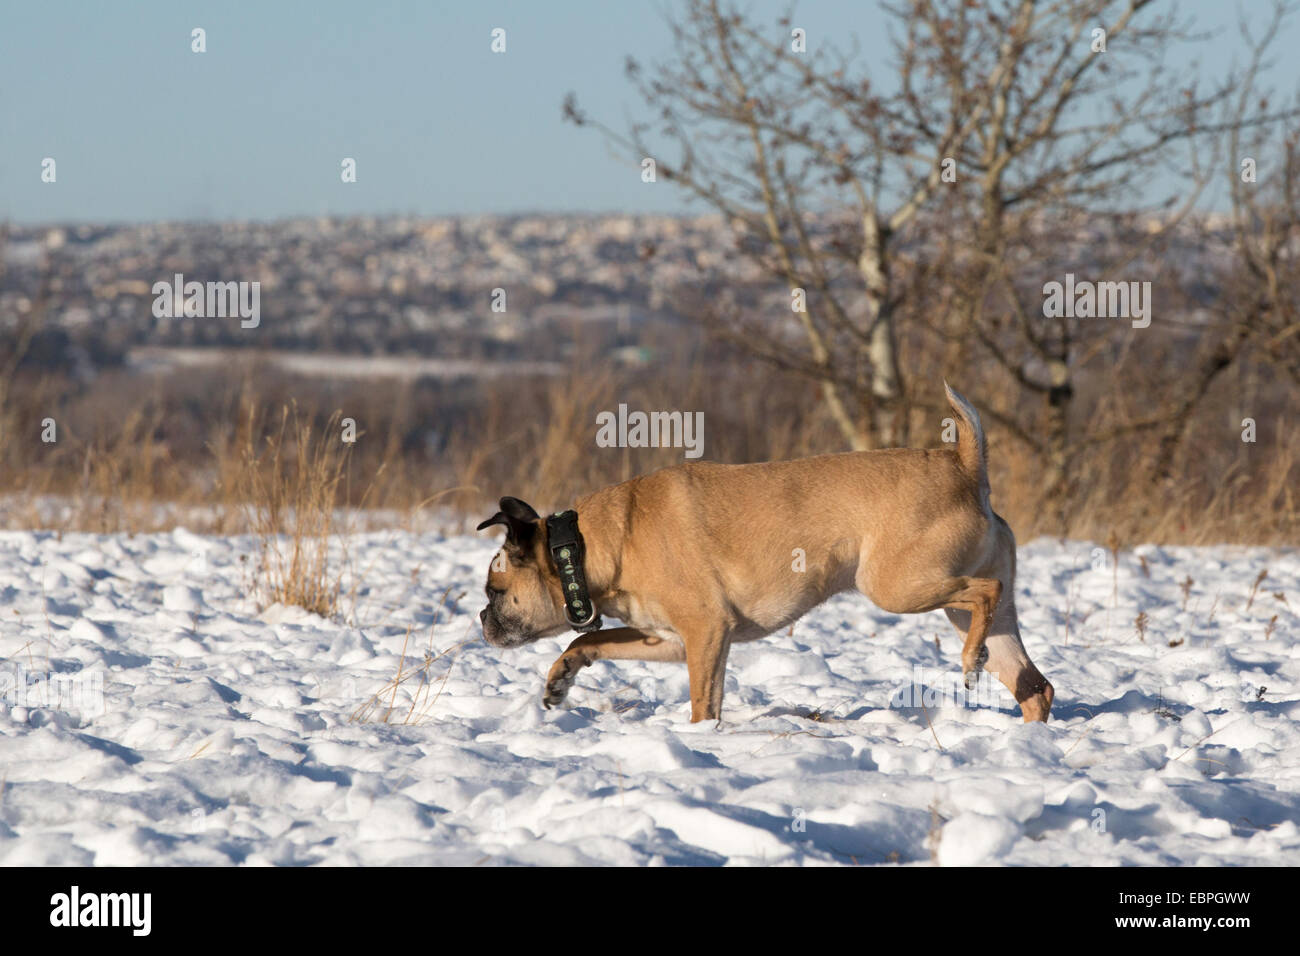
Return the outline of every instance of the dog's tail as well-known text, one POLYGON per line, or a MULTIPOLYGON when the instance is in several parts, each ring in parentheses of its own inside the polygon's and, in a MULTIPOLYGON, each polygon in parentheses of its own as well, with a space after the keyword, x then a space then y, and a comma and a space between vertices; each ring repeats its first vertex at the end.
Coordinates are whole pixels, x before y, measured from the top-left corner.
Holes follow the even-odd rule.
POLYGON ((982 504, 988 511, 989 487, 987 468, 987 456, 985 436, 979 414, 972 404, 963 396, 950 387, 945 381, 944 385, 948 401, 960 420, 957 442, 957 454, 963 470, 977 484, 982 504))

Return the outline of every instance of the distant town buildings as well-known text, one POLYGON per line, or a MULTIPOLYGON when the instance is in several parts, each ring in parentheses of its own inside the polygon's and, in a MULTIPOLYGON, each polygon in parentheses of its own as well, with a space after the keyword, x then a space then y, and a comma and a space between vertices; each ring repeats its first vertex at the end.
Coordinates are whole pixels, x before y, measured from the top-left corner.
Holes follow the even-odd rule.
MULTIPOLYGON (((42 345, 31 350, 31 361, 59 363, 75 352, 82 366, 118 364, 140 349, 251 348, 377 356, 403 354, 455 361, 555 361, 579 329, 615 361, 645 362, 642 329, 655 322, 675 322, 683 290, 725 290, 727 299, 780 320, 790 294, 738 252, 732 230, 718 217, 520 215, 425 219, 400 217, 138 225, 10 226, 0 238, 0 336, 39 313, 42 345), (260 282, 260 324, 243 329, 238 318, 155 318, 153 285, 178 275, 199 282, 260 282)), ((1194 275, 1219 251, 1201 244, 1167 253, 1194 275)), ((1107 235, 1079 235, 1081 258, 1090 244, 1108 242, 1107 235)))

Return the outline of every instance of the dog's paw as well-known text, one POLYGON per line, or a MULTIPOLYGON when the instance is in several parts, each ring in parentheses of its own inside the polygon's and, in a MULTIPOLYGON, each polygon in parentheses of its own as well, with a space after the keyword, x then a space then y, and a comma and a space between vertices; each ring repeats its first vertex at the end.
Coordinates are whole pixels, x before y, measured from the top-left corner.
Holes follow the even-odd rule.
POLYGON ((969 691, 973 691, 978 687, 979 675, 983 672, 989 656, 987 646, 982 646, 978 655, 974 660, 964 667, 963 679, 965 688, 969 691))
POLYGON ((572 683, 571 679, 566 680, 548 680, 542 700, 543 706, 548 709, 558 706, 565 700, 572 683))
POLYGON ((542 700, 544 708, 550 709, 559 705, 565 700, 574 680, 578 668, 565 658, 561 658, 552 667, 548 677, 542 700))

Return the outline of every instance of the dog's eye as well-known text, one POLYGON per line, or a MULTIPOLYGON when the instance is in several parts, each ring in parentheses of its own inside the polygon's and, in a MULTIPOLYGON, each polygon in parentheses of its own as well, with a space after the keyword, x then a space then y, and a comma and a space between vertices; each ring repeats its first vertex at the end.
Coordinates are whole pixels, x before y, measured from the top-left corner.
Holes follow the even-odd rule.
POLYGON ((485 589, 488 597, 493 598, 498 597, 506 593, 505 589, 494 587, 488 584, 485 589))

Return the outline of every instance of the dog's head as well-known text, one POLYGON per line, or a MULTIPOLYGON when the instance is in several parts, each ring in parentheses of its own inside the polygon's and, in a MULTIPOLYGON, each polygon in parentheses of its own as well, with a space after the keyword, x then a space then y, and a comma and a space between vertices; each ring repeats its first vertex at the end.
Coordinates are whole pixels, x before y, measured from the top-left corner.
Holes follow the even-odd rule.
POLYGON ((487 643, 501 647, 515 647, 564 632, 568 627, 563 608, 563 594, 558 577, 547 555, 544 522, 530 505, 514 497, 503 497, 499 503, 501 511, 477 526, 479 531, 498 524, 506 528, 505 542, 490 564, 486 588, 488 603, 479 616, 487 643))

